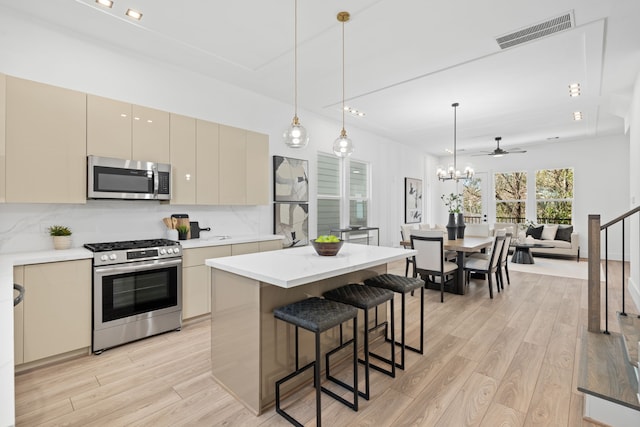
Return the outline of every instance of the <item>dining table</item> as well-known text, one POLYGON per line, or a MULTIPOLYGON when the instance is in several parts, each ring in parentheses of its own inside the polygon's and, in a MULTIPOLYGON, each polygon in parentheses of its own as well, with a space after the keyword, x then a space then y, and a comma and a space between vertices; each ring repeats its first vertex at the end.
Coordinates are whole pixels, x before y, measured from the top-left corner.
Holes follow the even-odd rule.
MULTIPOLYGON (((457 252, 457 260, 458 270, 457 279, 453 285, 454 286, 445 286, 445 291, 461 295, 464 295, 466 290, 464 283, 464 264, 467 254, 471 253, 480 252, 484 249, 491 247, 494 241, 494 237, 483 237, 471 236, 450 240, 445 238, 442 244, 445 250, 457 252)), ((411 248, 411 241, 401 241, 400 244, 407 248, 411 248)))

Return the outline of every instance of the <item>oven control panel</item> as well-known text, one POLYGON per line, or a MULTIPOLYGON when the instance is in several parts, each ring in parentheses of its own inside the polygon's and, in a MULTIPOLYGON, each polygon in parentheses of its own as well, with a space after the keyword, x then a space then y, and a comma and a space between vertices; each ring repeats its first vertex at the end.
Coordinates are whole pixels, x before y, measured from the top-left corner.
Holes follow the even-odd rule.
POLYGON ((182 255, 181 247, 177 244, 173 246, 160 247, 140 249, 114 250, 94 253, 94 266, 100 266, 125 263, 139 261, 163 259, 181 257, 182 255))

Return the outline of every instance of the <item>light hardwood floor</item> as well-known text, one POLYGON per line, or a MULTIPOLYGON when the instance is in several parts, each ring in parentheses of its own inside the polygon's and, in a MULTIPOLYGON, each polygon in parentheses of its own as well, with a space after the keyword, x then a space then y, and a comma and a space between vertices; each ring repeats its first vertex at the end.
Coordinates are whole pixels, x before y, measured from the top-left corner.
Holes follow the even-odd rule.
MULTIPOLYGON (((439 302, 439 291, 426 291, 425 355, 407 352, 407 368, 393 379, 372 370, 371 401, 360 400, 360 411, 354 412, 325 395, 323 399, 323 424, 334 426, 396 426, 407 425, 442 426, 593 426, 582 420, 582 395, 576 390, 581 328, 586 324, 587 282, 583 280, 512 272, 510 285, 490 301, 486 281, 473 280, 465 296, 446 294, 444 305, 439 302)), ((18 426, 62 425, 81 426, 285 426, 289 424, 272 409, 257 418, 221 388, 210 375, 210 321, 185 324, 182 331, 168 333, 106 351, 100 356, 87 356, 16 375, 16 410, 18 426)), ((314 391, 308 386, 287 401, 287 409, 309 425, 314 425, 314 391)), ((408 297, 408 340, 414 343, 418 336, 419 296, 408 297)), ((390 272, 404 274, 403 261, 390 264, 390 272)))

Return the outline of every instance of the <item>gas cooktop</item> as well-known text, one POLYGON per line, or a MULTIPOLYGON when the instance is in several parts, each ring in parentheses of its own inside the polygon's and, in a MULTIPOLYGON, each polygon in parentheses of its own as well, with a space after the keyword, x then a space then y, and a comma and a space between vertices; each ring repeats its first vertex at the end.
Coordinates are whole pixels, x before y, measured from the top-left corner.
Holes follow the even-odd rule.
POLYGON ((179 245, 178 242, 166 239, 148 239, 146 240, 120 241, 116 242, 92 243, 85 244, 84 247, 94 252, 101 252, 122 250, 139 249, 179 245))

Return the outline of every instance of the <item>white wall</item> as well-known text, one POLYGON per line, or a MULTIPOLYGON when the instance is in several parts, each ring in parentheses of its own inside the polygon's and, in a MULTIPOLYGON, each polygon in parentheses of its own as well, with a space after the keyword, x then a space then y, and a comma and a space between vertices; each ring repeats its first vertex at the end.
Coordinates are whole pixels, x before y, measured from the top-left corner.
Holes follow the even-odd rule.
MULTIPOLYGON (((630 188, 629 209, 637 208, 640 204, 640 171, 638 167, 640 163, 640 72, 636 78, 631 105, 627 120, 630 144, 629 155, 629 178, 630 188)), ((638 310, 640 310, 640 237, 638 216, 636 214, 631 223, 630 242, 631 276, 629 282, 629 289, 633 300, 638 310)))
MULTIPOLYGON (((476 171, 489 173, 489 193, 493 195, 493 174, 499 172, 527 171, 528 183, 528 200, 535 200, 535 172, 541 169, 574 168, 574 192, 573 219, 574 229, 579 232, 581 257, 587 257, 587 230, 588 214, 600 214, 603 224, 626 212, 629 208, 628 196, 633 179, 629 180, 630 166, 626 160, 629 155, 629 137, 622 135, 567 142, 558 142, 552 145, 526 147, 527 154, 513 154, 498 158, 487 156, 479 156, 458 158, 458 164, 472 164, 476 171)), ((621 234, 614 232, 609 235, 609 259, 621 259, 621 234)), ((454 185, 449 182, 443 183, 439 182, 437 196, 455 191, 454 185)), ((495 199, 489 197, 488 221, 491 225, 495 222, 495 199)), ((527 202, 527 219, 535 219, 535 205, 527 202)), ((438 222, 446 223, 446 208, 440 203, 438 222)), ((446 157, 441 162, 446 165, 446 157)), ((628 236, 626 240, 627 246, 629 241, 628 236)))

